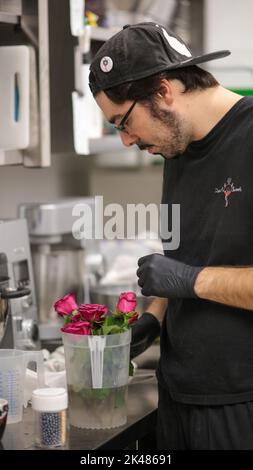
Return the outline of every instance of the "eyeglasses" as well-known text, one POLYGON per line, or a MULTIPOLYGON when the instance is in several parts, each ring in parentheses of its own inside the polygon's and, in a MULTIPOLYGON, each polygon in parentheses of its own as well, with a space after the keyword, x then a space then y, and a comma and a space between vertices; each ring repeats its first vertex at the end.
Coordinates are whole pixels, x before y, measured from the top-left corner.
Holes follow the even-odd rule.
POLYGON ((129 116, 137 102, 138 101, 134 101, 127 112, 126 113, 121 120, 118 126, 115 125, 114 128, 121 132, 128 132, 126 128, 125 127, 126 121, 128 120, 129 116))

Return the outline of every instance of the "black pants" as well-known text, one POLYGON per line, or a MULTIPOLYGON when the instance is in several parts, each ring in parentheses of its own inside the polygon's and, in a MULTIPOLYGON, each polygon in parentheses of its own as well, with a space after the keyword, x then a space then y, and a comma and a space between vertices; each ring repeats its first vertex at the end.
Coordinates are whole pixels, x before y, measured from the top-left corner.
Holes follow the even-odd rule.
POLYGON ((157 443, 158 449, 179 450, 253 450, 253 402, 248 402, 230 405, 214 406, 190 405, 179 403, 172 400, 168 391, 159 386, 158 422, 157 423, 157 443))

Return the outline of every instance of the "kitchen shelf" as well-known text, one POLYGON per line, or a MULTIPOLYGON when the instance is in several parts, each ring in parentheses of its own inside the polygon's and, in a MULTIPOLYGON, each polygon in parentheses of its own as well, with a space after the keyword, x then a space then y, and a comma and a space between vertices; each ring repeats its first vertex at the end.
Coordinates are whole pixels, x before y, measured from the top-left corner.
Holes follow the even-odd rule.
MULTIPOLYGON (((70 22, 70 4, 69 0, 48 0, 49 12, 49 32, 50 44, 54 46, 50 48, 50 79, 51 129, 51 151, 55 154, 70 154, 76 152, 75 148, 73 126, 73 91, 79 89, 80 81, 83 75, 77 76, 78 70, 80 74, 81 67, 74 67, 77 56, 76 52, 78 41, 72 34, 70 27, 66 27, 70 22)), ((89 154, 95 154, 114 151, 122 151, 123 147, 119 135, 109 135, 111 134, 95 139, 89 139, 88 146, 89 154)), ((91 54, 95 54, 98 46, 118 31, 121 28, 115 27, 106 28, 94 26, 89 29, 92 38, 91 44, 94 49, 91 54)), ((82 156, 86 154, 83 153, 77 153, 82 156)))
POLYGON ((0 23, 14 24, 19 24, 20 20, 20 16, 13 14, 4 12, 0 12, 0 23))
POLYGON ((15 25, 20 23, 22 11, 22 0, 0 0, 0 23, 5 24, 11 24, 15 25))

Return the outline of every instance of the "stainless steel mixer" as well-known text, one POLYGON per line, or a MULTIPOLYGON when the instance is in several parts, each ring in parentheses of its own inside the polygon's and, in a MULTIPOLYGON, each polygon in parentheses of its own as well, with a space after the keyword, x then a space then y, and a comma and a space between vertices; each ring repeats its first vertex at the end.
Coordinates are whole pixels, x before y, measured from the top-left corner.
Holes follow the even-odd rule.
MULTIPOLYGON (((77 204, 84 204, 91 209, 91 213, 95 211, 95 198, 71 198, 48 203, 22 204, 19 209, 19 216, 27 219, 28 225, 34 270, 36 292, 38 301, 39 323, 40 338, 45 341, 57 339, 61 337, 60 327, 61 323, 53 307, 54 302, 68 293, 75 292, 78 303, 89 302, 89 289, 91 279, 96 277, 102 267, 103 261, 98 248, 98 241, 94 239, 76 239, 73 235, 72 230, 74 221, 73 210, 77 204)), ((84 221, 86 225, 95 224, 95 217, 91 218, 84 221)))

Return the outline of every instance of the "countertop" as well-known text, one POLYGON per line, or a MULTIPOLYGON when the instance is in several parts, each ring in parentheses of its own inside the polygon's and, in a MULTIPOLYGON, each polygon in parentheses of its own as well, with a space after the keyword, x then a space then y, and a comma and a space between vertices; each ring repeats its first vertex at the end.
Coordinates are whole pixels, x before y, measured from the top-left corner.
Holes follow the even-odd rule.
MULTIPOLYGON (((154 370, 141 369, 137 369, 136 373, 129 385, 128 390, 128 402, 127 423, 123 426, 117 428, 102 430, 96 430, 80 429, 69 425, 67 446, 63 449, 76 450, 115 449, 134 449, 136 441, 138 441, 138 448, 145 448, 145 442, 148 442, 148 448, 155 448, 155 433, 157 409, 157 384, 154 370)), ((23 421, 20 423, 7 425, 2 442, 2 449, 9 450, 30 450, 35 449, 33 442, 34 436, 34 418, 32 409, 29 407, 24 410, 23 421)))

